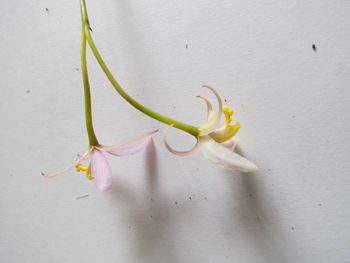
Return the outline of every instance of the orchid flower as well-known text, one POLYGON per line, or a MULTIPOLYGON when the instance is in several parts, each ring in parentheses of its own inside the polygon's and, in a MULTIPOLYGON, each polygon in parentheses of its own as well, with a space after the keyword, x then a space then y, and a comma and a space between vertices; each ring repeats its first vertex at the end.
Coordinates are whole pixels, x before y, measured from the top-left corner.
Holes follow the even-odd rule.
POLYGON ((195 149, 199 147, 206 158, 222 167, 237 170, 244 172, 251 172, 257 170, 257 166, 252 162, 233 151, 237 144, 233 136, 237 133, 241 126, 239 122, 238 122, 233 125, 231 124, 233 112, 227 105, 222 105, 222 101, 217 91, 213 88, 209 86, 202 86, 212 91, 216 97, 218 104, 218 110, 215 112, 211 103, 208 99, 202 96, 196 96, 202 99, 206 103, 208 110, 208 115, 206 123, 199 128, 199 133, 196 137, 196 142, 193 148, 187 151, 177 151, 170 146, 167 137, 169 128, 175 125, 170 125, 165 131, 163 138, 163 141, 167 149, 172 153, 180 156, 184 156, 192 153, 195 149), (224 113, 226 119, 224 124, 218 128, 222 113, 224 113))
POLYGON ((56 172, 48 174, 43 173, 41 174, 45 177, 51 178, 67 172, 75 167, 77 171, 86 171, 86 177, 90 180, 92 180, 99 191, 104 191, 109 188, 112 182, 112 175, 111 168, 106 158, 103 153, 106 152, 112 155, 119 156, 123 156, 135 154, 146 148, 152 140, 152 134, 156 133, 159 130, 155 130, 150 132, 139 135, 117 144, 112 146, 104 146, 100 145, 92 146, 82 155, 77 157, 71 165, 66 168, 56 172), (134 146, 128 147, 122 147, 139 140, 143 139, 140 143, 134 146), (80 163, 80 162, 90 159, 90 163, 88 167, 80 163))
POLYGON ((81 8, 81 13, 83 32, 90 47, 97 61, 114 88, 124 99, 134 107, 143 113, 157 120, 169 125, 164 134, 164 142, 167 149, 171 152, 177 155, 187 155, 191 153, 199 146, 205 157, 221 166, 246 172, 254 171, 258 168, 250 161, 233 151, 236 144, 233 138, 241 126, 239 123, 231 125, 231 118, 233 111, 227 106, 223 106, 220 96, 216 90, 208 86, 204 86, 210 89, 215 95, 219 105, 218 109, 215 113, 209 100, 201 96, 197 96, 204 100, 207 105, 208 111, 208 118, 206 123, 202 126, 198 127, 187 124, 170 118, 152 110, 142 105, 127 94, 114 77, 100 54, 91 35, 91 30, 86 7, 85 0, 80 0, 81 8), (193 148, 188 151, 177 151, 170 146, 167 139, 168 128, 173 126, 188 133, 195 137, 197 142, 193 148), (224 125, 218 128, 222 113, 224 113, 226 120, 224 125))
POLYGON ((77 171, 86 171, 86 177, 94 182, 98 190, 103 191, 109 188, 112 182, 112 175, 111 168, 103 153, 105 152, 117 156, 122 156, 134 154, 142 150, 148 146, 152 139, 151 135, 155 133, 159 130, 156 130, 142 134, 136 136, 113 146, 106 146, 99 144, 94 131, 92 117, 91 100, 90 87, 89 83, 86 59, 86 37, 84 31, 84 26, 82 27, 81 50, 81 68, 84 87, 85 116, 86 128, 89 141, 89 146, 87 151, 82 155, 77 157, 71 165, 66 168, 56 172, 48 174, 40 173, 45 177, 51 178, 67 172, 75 167, 77 171), (131 143, 143 139, 143 141, 135 146, 129 147, 122 147, 131 143), (90 162, 89 166, 85 166, 81 162, 86 160, 90 158, 90 162))

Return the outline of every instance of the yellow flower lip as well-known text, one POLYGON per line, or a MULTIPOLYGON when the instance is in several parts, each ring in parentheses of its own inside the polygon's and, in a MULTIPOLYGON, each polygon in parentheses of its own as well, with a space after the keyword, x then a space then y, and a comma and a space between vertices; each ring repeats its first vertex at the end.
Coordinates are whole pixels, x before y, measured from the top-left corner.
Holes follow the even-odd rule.
POLYGON ((229 106, 223 105, 222 110, 226 118, 225 123, 221 128, 215 130, 211 133, 208 135, 217 142, 220 143, 224 142, 228 140, 234 136, 238 131, 240 129, 241 125, 238 121, 233 125, 229 124, 232 122, 231 116, 235 113, 234 112, 229 106))
POLYGON ((226 122, 224 122, 228 125, 232 121, 231 117, 234 113, 234 112, 229 106, 225 105, 223 105, 222 110, 222 111, 225 115, 226 119, 226 122))
POLYGON ((215 89, 209 86, 204 86, 213 92, 217 100, 218 104, 218 110, 214 111, 213 107, 210 101, 203 96, 196 96, 203 99, 207 106, 208 111, 208 115, 206 123, 199 128, 200 132, 199 137, 205 136, 209 136, 217 142, 220 143, 224 142, 233 137, 237 133, 241 126, 239 122, 238 122, 233 125, 229 124, 232 122, 231 116, 235 113, 232 109, 226 105, 223 105, 221 98, 218 93, 215 89), (218 128, 217 127, 220 121, 221 115, 223 112, 226 119, 224 125, 218 128))

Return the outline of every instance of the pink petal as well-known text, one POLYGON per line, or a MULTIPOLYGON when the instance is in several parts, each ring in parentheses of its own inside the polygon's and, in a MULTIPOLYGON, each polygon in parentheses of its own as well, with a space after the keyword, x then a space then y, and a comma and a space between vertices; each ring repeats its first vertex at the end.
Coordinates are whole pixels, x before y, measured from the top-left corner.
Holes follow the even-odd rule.
POLYGON ((126 140, 119 143, 115 145, 109 146, 104 146, 102 145, 97 147, 96 145, 95 149, 96 148, 103 151, 109 151, 114 149, 119 148, 125 145, 130 144, 141 139, 149 136, 159 131, 157 130, 159 129, 142 134, 138 135, 126 140))
POLYGON ((89 150, 82 155, 83 156, 78 156, 78 158, 69 166, 68 167, 56 172, 48 174, 42 173, 41 174, 42 176, 50 178, 57 176, 66 172, 73 168, 77 165, 82 161, 88 158, 92 150, 93 149, 89 149, 89 150))
POLYGON ((152 140, 152 136, 150 135, 140 143, 134 146, 121 148, 112 149, 107 151, 109 153, 116 156, 122 156, 135 154, 140 151, 146 148, 152 140))
POLYGON ((171 124, 165 129, 163 137, 163 142, 166 148, 172 153, 176 155, 183 156, 185 156, 191 154, 198 146, 198 139, 196 136, 196 144, 190 150, 184 151, 178 151, 173 148, 169 145, 167 137, 169 128, 174 126, 174 124, 171 124))
POLYGON ((96 186, 99 191, 104 191, 108 188, 109 188, 112 182, 112 173, 111 168, 107 160, 103 154, 98 149, 94 149, 91 154, 91 160, 90 164, 91 170, 91 174, 93 178, 93 180, 96 186))

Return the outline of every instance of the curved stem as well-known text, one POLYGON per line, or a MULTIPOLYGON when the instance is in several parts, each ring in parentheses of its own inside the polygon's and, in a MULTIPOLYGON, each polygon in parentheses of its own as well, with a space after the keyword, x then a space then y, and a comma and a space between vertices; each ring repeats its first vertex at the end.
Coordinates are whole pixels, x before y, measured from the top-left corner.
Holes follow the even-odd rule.
MULTIPOLYGON (((84 22, 82 26, 81 47, 81 68, 83 81, 84 89, 85 114, 86 127, 88 135, 89 141, 89 146, 94 146, 99 144, 96 136, 94 131, 92 118, 91 101, 90 87, 89 83, 87 67, 86 60, 86 39, 85 32, 84 27, 85 29, 85 24, 84 22)), ((83 10, 82 13, 83 15, 83 10)))
POLYGON ((94 55, 99 64, 104 72, 116 91, 128 102, 134 107, 145 114, 157 120, 169 125, 174 124, 174 127, 185 131, 194 136, 198 136, 199 132, 199 128, 170 118, 154 111, 146 107, 139 103, 127 94, 122 88, 114 77, 105 63, 98 50, 94 42, 90 33, 90 27, 88 18, 86 8, 85 0, 81 0, 82 12, 81 13, 82 17, 82 21, 85 33, 85 36, 94 55))

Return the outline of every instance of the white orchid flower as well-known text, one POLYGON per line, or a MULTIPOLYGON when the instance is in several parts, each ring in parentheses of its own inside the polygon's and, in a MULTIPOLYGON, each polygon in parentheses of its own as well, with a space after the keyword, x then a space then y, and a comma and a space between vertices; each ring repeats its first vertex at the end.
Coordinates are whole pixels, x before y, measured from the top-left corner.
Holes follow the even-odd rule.
POLYGON ((199 147, 206 158, 222 167, 236 170, 244 172, 252 172, 258 169, 256 165, 247 159, 235 152, 234 149, 237 143, 233 137, 237 133, 241 126, 239 122, 238 122, 233 125, 231 123, 231 116, 233 115, 233 111, 227 106, 222 104, 222 101, 217 91, 213 88, 209 86, 202 86, 207 88, 213 92, 218 102, 218 108, 216 112, 213 109, 211 102, 203 96, 197 96, 205 101, 208 109, 208 117, 206 123, 199 128, 199 134, 196 138, 196 143, 192 149, 185 151, 178 151, 170 146, 167 137, 169 128, 175 125, 173 124, 167 127, 164 133, 163 141, 167 149, 172 153, 180 156, 184 156, 190 154, 199 147), (220 127, 218 127, 220 122, 222 113, 224 113, 226 119, 224 124, 220 127))

